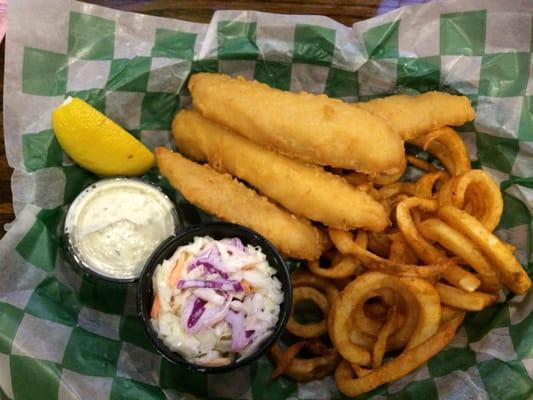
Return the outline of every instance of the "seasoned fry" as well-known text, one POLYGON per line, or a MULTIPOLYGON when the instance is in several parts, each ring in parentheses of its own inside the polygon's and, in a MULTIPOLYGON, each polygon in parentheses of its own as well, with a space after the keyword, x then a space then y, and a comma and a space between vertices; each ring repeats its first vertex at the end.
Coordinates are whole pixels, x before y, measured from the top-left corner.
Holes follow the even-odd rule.
POLYGON ((396 220, 399 228, 411 248, 412 248, 419 258, 428 263, 432 263, 445 257, 443 253, 424 239, 419 233, 411 216, 411 210, 418 209, 428 212, 435 212, 438 208, 438 202, 434 200, 423 199, 415 197, 411 197, 399 203, 396 209, 396 220))
POLYGON ((441 305, 441 325, 447 322, 464 312, 456 308, 445 305, 441 305))
POLYGON ((344 395, 354 397, 372 390, 383 384, 388 383, 403 377, 422 365, 446 346, 453 338, 457 329, 461 323, 464 317, 464 312, 462 314, 445 323, 435 335, 420 345, 412 349, 401 354, 397 357, 376 370, 374 370, 367 374, 361 374, 359 378, 355 378, 349 362, 344 360, 340 363, 335 372, 335 378, 337 386, 344 395))
POLYGON ((307 339, 319 337, 327 332, 326 323, 325 319, 319 322, 303 324, 297 321, 295 317, 295 307, 298 302, 305 300, 310 300, 319 307, 324 315, 327 315, 330 307, 330 305, 325 295, 313 287, 301 286, 293 288, 293 300, 291 314, 286 326, 287 330, 297 336, 307 339))
POLYGON ((328 280, 321 278, 303 270, 298 270, 291 273, 291 279, 293 286, 294 296, 293 307, 291 313, 291 317, 287 325, 287 329, 292 333, 303 338, 316 338, 327 332, 327 322, 328 314, 339 295, 339 290, 328 280), (297 302, 306 298, 310 299, 321 309, 324 316, 324 320, 318 323, 302 324, 297 322, 294 318, 294 307, 297 302))
POLYGON ((421 146, 424 151, 427 151, 430 143, 435 140, 439 137, 445 134, 446 130, 442 129, 439 129, 432 131, 423 136, 423 140, 421 142, 421 146))
POLYGON ((270 350, 270 354, 276 364, 280 366, 281 373, 299 381, 307 381, 315 379, 320 379, 329 374, 335 369, 340 359, 338 352, 333 348, 328 350, 326 354, 321 354, 311 358, 297 358, 297 354, 303 347, 308 348, 313 352, 313 347, 309 348, 307 340, 303 345, 298 345, 297 351, 292 350, 290 354, 285 355, 278 342, 275 343, 270 350))
MULTIPOLYGON (((368 335, 359 330, 355 329, 349 329, 349 338, 352 343, 363 348, 370 354, 373 350, 376 340, 375 336, 368 335)), ((329 331, 329 324, 328 329, 329 331)))
MULTIPOLYGON (((396 213, 396 219, 399 227, 407 242, 419 258, 428 263, 435 263, 446 260, 445 254, 430 243, 419 233, 412 218, 410 213, 412 209, 418 208, 424 211, 434 212, 438 210, 438 205, 437 201, 412 197, 403 201, 397 206, 396 213)), ((480 287, 481 282, 472 274, 456 265, 451 265, 447 270, 443 272, 442 277, 455 286, 470 292, 475 290, 480 287)))
POLYGON ((361 332, 363 342, 369 341, 366 346, 359 340, 354 337, 354 333, 359 331, 352 330, 351 333, 347 328, 350 316, 353 308, 343 312, 341 316, 337 316, 340 309, 340 298, 337 298, 330 311, 327 324, 329 335, 335 348, 340 350, 341 356, 359 365, 369 365, 371 361, 371 354, 370 352, 374 345, 374 341, 366 335, 361 332))
POLYGON ((404 277, 400 279, 406 284, 417 299, 420 309, 417 325, 405 348, 407 350, 414 348, 421 344, 435 334, 439 328, 441 320, 441 300, 439 294, 433 285, 422 279, 410 278, 404 277))
POLYGON ((470 202, 473 208, 470 213, 474 216, 491 232, 495 229, 499 222, 503 211, 503 199, 499 188, 491 177, 484 170, 475 169, 454 177, 440 188, 438 195, 439 205, 450 205, 462 209, 470 202))
POLYGON ((350 365, 357 376, 358 377, 362 377, 371 373, 372 371, 372 369, 370 369, 364 368, 356 364, 352 363, 350 365))
POLYGON ((481 287, 481 281, 475 275, 458 265, 454 264, 447 269, 442 275, 444 279, 454 286, 463 290, 467 292, 473 292, 481 287))
MULTIPOLYGON (((367 249, 380 256, 386 258, 390 251, 391 242, 385 233, 380 232, 378 233, 371 233, 367 234, 368 238, 367 249)), ((354 242, 357 243, 357 237, 354 242)))
POLYGON ((316 275, 322 277, 332 279, 342 279, 351 277, 356 271, 361 263, 352 256, 348 255, 342 255, 339 261, 335 263, 332 260, 332 265, 328 268, 321 268, 320 265, 319 260, 308 261, 307 265, 309 270, 316 275))
POLYGON ((398 313, 394 305, 389 309, 387 321, 383 325, 377 336, 372 355, 372 368, 375 369, 380 367, 382 363, 383 359, 387 346, 387 341, 393 331, 399 323, 398 313))
POLYGON ((271 377, 274 379, 284 374, 296 356, 299 351, 304 347, 305 343, 303 340, 299 342, 294 344, 288 347, 284 353, 278 359, 276 368, 273 371, 271 377))
POLYGON ((359 230, 355 236, 354 243, 361 247, 365 249, 368 247, 369 237, 369 236, 366 232, 359 230))
POLYGON ((393 174, 399 171, 405 158, 402 140, 381 118, 374 116, 368 112, 338 100, 306 93, 291 93, 272 88, 256 81, 248 81, 242 78, 235 79, 226 75, 209 73, 199 73, 192 76, 189 82, 189 89, 193 98, 193 106, 206 117, 230 128, 257 143, 273 148, 286 155, 316 164, 354 170, 370 174, 386 173, 393 174), (367 151, 374 148, 380 151, 367 151))
MULTIPOLYGON (((314 379, 319 379, 331 373, 338 363, 340 357, 335 348, 330 348, 318 339, 304 341, 297 345, 289 346, 284 353, 277 342, 271 349, 270 354, 276 364, 276 374, 283 374, 300 381, 306 381, 314 379), (297 354, 303 347, 316 356, 309 358, 298 358, 297 354)), ((293 308, 287 329, 298 337, 317 337, 326 332, 326 321, 315 324, 300 324, 294 320, 294 305, 299 301, 307 299, 312 301, 320 307, 326 319, 330 309, 338 297, 339 292, 330 282, 304 271, 296 271, 290 274, 294 287, 293 291, 294 297, 293 308)))
POLYGON ((414 139, 430 131, 446 126, 458 126, 474 119, 475 114, 468 98, 464 96, 457 96, 442 92, 434 91, 412 96, 406 95, 395 95, 366 102, 356 103, 355 106, 382 118, 405 140, 414 139))
POLYGON ((478 274, 486 290, 497 291, 500 283, 499 278, 496 272, 481 253, 473 242, 439 219, 429 219, 422 222, 418 227, 419 231, 426 239, 438 242, 442 246, 468 263, 478 274))
POLYGON ((331 349, 328 348, 322 341, 318 339, 316 339, 312 340, 306 341, 306 345, 304 347, 314 354, 317 355, 324 355, 328 354, 331 349))
POLYGON ((441 274, 454 263, 448 260, 431 265, 424 265, 422 266, 396 263, 378 256, 360 247, 352 240, 350 232, 337 230, 330 228, 328 231, 329 235, 335 246, 341 253, 353 255, 362 262, 364 266, 368 269, 379 271, 395 275, 411 276, 423 278, 429 278, 437 276, 441 274))
POLYGON ((472 169, 467 149, 461 137, 452 129, 448 127, 440 128, 438 134, 434 133, 430 133, 435 139, 426 144, 424 136, 407 141, 410 143, 421 148, 427 147, 427 151, 434 156, 440 161, 451 176, 459 175, 472 169))
POLYGON ((497 297, 494 295, 488 294, 481 292, 473 292, 469 293, 457 288, 441 283, 437 283, 435 287, 438 292, 443 304, 460 309, 468 311, 479 311, 496 301, 497 297))
POLYGON ((319 230, 311 225, 307 220, 298 218, 282 209, 230 177, 219 173, 208 166, 199 165, 183 157, 164 148, 157 148, 155 152, 158 166, 162 175, 192 203, 222 219, 241 224, 255 230, 263 235, 285 254, 291 257, 305 259, 317 259, 327 246, 327 237, 319 230))
POLYGON ((387 312, 387 308, 383 303, 379 302, 377 303, 366 303, 363 310, 365 315, 367 315, 371 318, 375 319, 379 319, 385 316, 387 312))
POLYGON ((196 111, 184 110, 176 115, 172 125, 172 129, 175 142, 181 152, 199 162, 207 162, 214 168, 222 172, 226 172, 253 185, 257 190, 295 214, 340 229, 351 229, 362 228, 375 231, 382 231, 388 225, 388 219, 384 208, 367 193, 357 190, 338 176, 325 171, 318 166, 291 159, 250 141, 222 126, 208 120, 196 111))
POLYGON ((396 183, 389 184, 381 187, 378 191, 380 198, 385 199, 393 197, 400 194, 404 194, 414 196, 416 188, 415 184, 410 182, 394 182, 396 183))
MULTIPOLYGON (((350 362, 362 365, 369 365, 371 361, 370 353, 362 347, 355 344, 351 341, 347 326, 353 311, 358 308, 362 308, 367 300, 375 295, 376 290, 391 289, 401 298, 406 306, 406 317, 402 325, 390 336, 391 347, 398 348, 405 346, 416 326, 418 314, 417 302, 415 297, 399 278, 378 272, 367 272, 354 280, 342 291, 330 313, 328 321, 328 329, 332 342, 344 358, 350 362)), ((363 328, 362 323, 358 328, 363 328)), ((362 332, 368 334, 372 332, 362 332)))
POLYGON ((399 297, 395 295, 394 291, 388 288, 376 289, 370 298, 375 301, 379 299, 380 303, 371 303, 367 300, 362 307, 356 307, 351 314, 351 330, 359 330, 363 333, 375 337, 378 333, 385 321, 383 318, 374 318, 367 315, 368 307, 377 304, 379 304, 385 307, 385 318, 389 310, 397 301, 399 297))
POLYGON ((439 169, 432 164, 427 161, 413 155, 407 155, 407 159, 408 163, 421 170, 427 172, 436 172, 440 171, 439 169))
POLYGON ((389 256, 389 260, 406 264, 416 264, 420 261, 416 255, 408 245, 404 237, 400 232, 396 232, 396 233, 388 235, 391 240, 391 244, 389 256))
POLYGON ((331 306, 338 296, 339 292, 337 288, 331 283, 327 280, 316 276, 308 272, 300 270, 298 270, 291 273, 291 279, 293 287, 306 286, 312 287, 317 289, 325 293, 328 301, 331 306))
POLYGON ((390 251, 388 259, 393 262, 402 263, 407 263, 406 260, 405 253, 407 246, 404 241, 393 241, 391 244, 390 251))
POLYGON ((448 172, 440 171, 425 174, 416 181, 415 186, 415 193, 416 197, 427 199, 432 199, 436 196, 434 194, 435 190, 434 189, 437 183, 445 183, 449 178, 448 172))
POLYGON ((503 283, 510 290, 515 293, 520 294, 525 293, 531 286, 531 280, 512 252, 499 238, 494 235, 480 222, 474 217, 464 211, 451 206, 444 206, 439 209, 438 214, 440 218, 465 236, 478 246, 478 247, 488 258, 499 272, 503 283))

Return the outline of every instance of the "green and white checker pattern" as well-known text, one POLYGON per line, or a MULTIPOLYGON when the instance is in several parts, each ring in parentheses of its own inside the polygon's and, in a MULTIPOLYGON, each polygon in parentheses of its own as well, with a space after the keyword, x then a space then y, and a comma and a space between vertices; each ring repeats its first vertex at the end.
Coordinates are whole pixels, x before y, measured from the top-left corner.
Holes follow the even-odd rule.
MULTIPOLYGON (((217 71, 254 78, 281 89, 322 93, 348 101, 363 100, 391 93, 450 88, 469 95, 477 109, 477 120, 460 128, 476 166, 484 168, 496 178, 504 191, 505 209, 498 233, 517 246, 519 259, 532 273, 533 151, 533 5, 528 1, 505 2, 472 0, 409 7, 347 27, 323 17, 276 15, 253 12, 217 12, 209 25, 125 13, 67 0, 17 0, 9 3, 5 88, 5 139, 9 164, 14 167, 13 188, 17 218, 0 244, 0 399, 101 399, 162 398, 320 399, 341 398, 332 378, 300 385, 284 378, 270 383, 271 364, 265 359, 226 376, 208 376, 191 373, 160 358, 145 337, 135 315, 135 288, 110 285, 85 279, 63 261, 60 248, 61 219, 73 197, 97 178, 75 165, 63 154, 50 128, 50 112, 70 95, 83 98, 122 125, 149 146, 171 145, 168 129, 173 113, 191 102, 184 85, 189 74, 196 71, 217 71)), ((469 316, 452 344, 418 371, 363 398, 420 399, 530 399, 533 395, 533 295, 516 297, 469 316)), ((184 208, 189 225, 211 218, 184 201, 154 169, 145 178, 157 183, 184 208)))

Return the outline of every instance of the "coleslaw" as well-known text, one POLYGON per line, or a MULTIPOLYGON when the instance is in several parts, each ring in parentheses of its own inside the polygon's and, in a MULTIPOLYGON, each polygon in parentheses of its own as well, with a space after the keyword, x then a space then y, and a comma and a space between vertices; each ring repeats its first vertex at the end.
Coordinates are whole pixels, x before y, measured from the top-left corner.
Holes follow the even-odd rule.
POLYGON ((276 270, 269 265, 265 255, 259 247, 246 246, 237 238, 227 238, 220 240, 207 237, 195 237, 192 243, 178 248, 172 256, 156 267, 153 277, 154 301, 151 312, 151 322, 159 337, 169 349, 182 355, 187 361, 204 366, 217 366, 226 365, 251 355, 264 340, 271 335, 279 318, 280 306, 283 300, 282 284, 275 276, 276 270))

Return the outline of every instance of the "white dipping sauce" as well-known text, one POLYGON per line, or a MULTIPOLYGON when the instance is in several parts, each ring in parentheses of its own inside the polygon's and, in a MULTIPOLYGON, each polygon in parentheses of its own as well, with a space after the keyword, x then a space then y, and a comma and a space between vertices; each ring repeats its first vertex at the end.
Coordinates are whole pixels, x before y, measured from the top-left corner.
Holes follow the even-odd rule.
POLYGON ((74 257, 86 267, 104 276, 119 279, 130 279, 138 277, 148 257, 159 244, 175 232, 177 220, 176 210, 173 204, 162 192, 152 185, 134 179, 117 178, 99 181, 83 191, 72 204, 66 216, 65 229, 74 257))

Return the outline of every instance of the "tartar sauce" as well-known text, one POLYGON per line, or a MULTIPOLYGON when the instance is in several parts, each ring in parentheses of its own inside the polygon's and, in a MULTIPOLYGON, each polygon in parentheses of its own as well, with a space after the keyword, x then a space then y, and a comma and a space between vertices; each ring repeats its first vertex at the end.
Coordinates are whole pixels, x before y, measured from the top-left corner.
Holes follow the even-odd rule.
POLYGON ((100 275, 116 279, 130 280, 138 277, 147 259, 155 248, 164 240, 175 232, 177 221, 176 209, 170 200, 162 192, 152 185, 139 180, 123 178, 115 178, 100 181, 85 189, 73 202, 67 214, 65 222, 65 232, 72 254, 78 263, 100 275))

